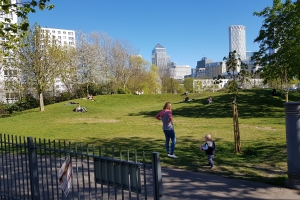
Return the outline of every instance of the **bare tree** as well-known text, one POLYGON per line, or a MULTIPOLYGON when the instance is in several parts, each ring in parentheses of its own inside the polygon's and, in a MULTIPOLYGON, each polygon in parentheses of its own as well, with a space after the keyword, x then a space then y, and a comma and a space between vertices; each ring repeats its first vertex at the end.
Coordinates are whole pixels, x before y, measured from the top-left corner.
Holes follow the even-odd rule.
POLYGON ((79 33, 78 41, 76 49, 77 53, 78 69, 77 67, 78 73, 78 78, 80 83, 82 84, 86 84, 86 90, 87 96, 89 93, 89 84, 92 83, 98 83, 101 75, 101 67, 103 59, 100 43, 100 38, 99 34, 94 32, 89 34, 87 34, 80 32, 82 33, 79 33))

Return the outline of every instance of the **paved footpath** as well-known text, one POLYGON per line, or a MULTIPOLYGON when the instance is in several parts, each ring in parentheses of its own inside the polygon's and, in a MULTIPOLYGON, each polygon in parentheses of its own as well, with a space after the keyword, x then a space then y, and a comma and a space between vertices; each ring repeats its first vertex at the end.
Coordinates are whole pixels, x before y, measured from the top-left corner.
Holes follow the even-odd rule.
POLYGON ((197 173, 184 170, 167 168, 162 168, 162 172, 164 189, 164 200, 173 200, 177 199, 184 200, 192 199, 198 200, 205 199, 251 199, 249 200, 258 199, 296 199, 300 200, 300 190, 293 190, 285 188, 282 188, 266 184, 243 180, 225 178, 220 176, 202 173, 197 173))

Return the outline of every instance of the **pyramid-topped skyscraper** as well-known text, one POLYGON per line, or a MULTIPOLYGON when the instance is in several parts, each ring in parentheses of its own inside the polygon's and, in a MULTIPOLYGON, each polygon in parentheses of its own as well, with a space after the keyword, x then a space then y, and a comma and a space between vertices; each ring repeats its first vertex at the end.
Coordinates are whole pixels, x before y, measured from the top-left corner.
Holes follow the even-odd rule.
POLYGON ((160 71, 170 68, 171 64, 170 56, 167 55, 166 50, 162 45, 158 43, 154 48, 152 51, 152 64, 157 66, 159 68, 159 72, 160 71))

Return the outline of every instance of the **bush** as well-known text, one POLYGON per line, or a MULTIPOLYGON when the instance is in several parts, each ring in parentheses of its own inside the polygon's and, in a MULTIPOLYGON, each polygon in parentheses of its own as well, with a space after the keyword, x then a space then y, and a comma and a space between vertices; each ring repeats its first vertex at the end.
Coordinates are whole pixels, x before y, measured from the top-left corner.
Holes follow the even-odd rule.
POLYGON ((127 88, 123 89, 125 88, 118 88, 117 93, 120 94, 131 94, 131 91, 127 88))
POLYGON ((7 105, 3 103, 0 103, 0 115, 3 115, 7 113, 7 105))
POLYGON ((36 99, 30 95, 28 95, 26 96, 20 100, 18 101, 14 104, 15 106, 15 110, 22 111, 22 110, 26 110, 39 107, 39 100, 36 99))
POLYGON ((65 92, 60 94, 60 99, 58 100, 62 101, 65 101, 70 100, 75 98, 75 97, 72 93, 68 92, 65 92))

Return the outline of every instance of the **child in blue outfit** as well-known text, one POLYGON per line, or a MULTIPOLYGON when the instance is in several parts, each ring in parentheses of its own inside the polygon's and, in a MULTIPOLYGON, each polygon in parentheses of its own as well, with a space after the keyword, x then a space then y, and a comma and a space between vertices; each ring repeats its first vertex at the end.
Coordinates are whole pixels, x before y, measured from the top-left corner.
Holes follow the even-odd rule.
POLYGON ((211 168, 211 170, 214 166, 213 158, 214 158, 216 146, 214 142, 213 140, 212 142, 212 138, 209 134, 205 136, 206 143, 201 145, 200 146, 200 150, 205 151, 206 153, 209 164, 209 165, 211 168))

